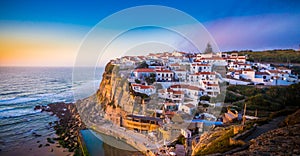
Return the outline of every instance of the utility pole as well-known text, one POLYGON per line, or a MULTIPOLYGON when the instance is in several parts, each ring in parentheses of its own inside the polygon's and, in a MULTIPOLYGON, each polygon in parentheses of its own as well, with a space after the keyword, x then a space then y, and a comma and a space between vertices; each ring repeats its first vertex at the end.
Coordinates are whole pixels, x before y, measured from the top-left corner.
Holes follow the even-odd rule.
POLYGON ((246 108, 247 106, 245 102, 244 107, 244 111, 243 116, 242 125, 245 125, 246 119, 245 115, 246 113, 246 108))

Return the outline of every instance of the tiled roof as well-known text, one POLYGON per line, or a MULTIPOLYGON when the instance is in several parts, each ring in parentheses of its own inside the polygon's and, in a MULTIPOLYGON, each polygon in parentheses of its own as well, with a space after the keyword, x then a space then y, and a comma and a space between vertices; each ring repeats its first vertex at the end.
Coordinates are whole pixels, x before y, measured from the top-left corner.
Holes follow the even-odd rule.
POLYGON ((180 66, 180 64, 178 63, 173 63, 175 64, 170 64, 170 66, 180 66))
POLYGON ((190 74, 193 75, 215 75, 215 72, 198 72, 194 74, 190 74))
POLYGON ((269 73, 265 72, 255 72, 255 75, 271 75, 269 73))
POLYGON ((200 90, 204 90, 200 88, 201 87, 193 86, 188 86, 187 89, 199 91, 200 90))
POLYGON ((183 104, 186 106, 190 108, 194 108, 195 106, 194 105, 189 103, 190 104, 183 104))
POLYGON ((244 69, 244 71, 250 71, 254 72, 254 70, 252 69, 244 69))
POLYGON ((172 71, 165 69, 157 69, 154 71, 159 72, 170 73, 174 73, 172 71))
POLYGON ((142 89, 145 89, 154 88, 154 86, 149 86, 138 84, 134 84, 136 83, 130 85, 134 86, 138 86, 142 89))
POLYGON ((212 66, 209 64, 205 64, 194 63, 190 65, 194 66, 212 66))
POLYGON ((154 73, 156 71, 154 69, 146 68, 139 68, 141 69, 136 69, 133 71, 138 72, 150 72, 154 73))

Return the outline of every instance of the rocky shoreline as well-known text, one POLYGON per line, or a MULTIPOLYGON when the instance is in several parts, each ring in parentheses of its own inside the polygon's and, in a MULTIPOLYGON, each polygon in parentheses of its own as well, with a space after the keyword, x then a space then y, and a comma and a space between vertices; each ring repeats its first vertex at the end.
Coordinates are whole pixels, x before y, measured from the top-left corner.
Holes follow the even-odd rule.
POLYGON ((86 125, 83 123, 77 110, 75 105, 72 103, 51 103, 53 104, 49 104, 46 106, 37 106, 33 109, 37 110, 41 110, 41 112, 46 112, 53 113, 50 115, 54 115, 58 117, 58 121, 53 122, 49 122, 49 126, 54 128, 58 137, 56 138, 47 138, 48 143, 54 143, 52 142, 58 141, 61 146, 69 149, 69 152, 74 152, 74 155, 82 155, 82 151, 83 152, 80 148, 80 143, 82 139, 81 140, 80 130, 86 129, 86 125))

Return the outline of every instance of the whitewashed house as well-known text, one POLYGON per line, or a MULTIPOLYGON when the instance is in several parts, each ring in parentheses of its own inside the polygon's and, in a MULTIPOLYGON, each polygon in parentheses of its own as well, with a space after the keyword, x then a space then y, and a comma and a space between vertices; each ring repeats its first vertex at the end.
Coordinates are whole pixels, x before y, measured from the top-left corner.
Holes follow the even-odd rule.
POLYGON ((216 97, 219 93, 220 95, 220 89, 218 84, 217 81, 200 81, 201 88, 203 88, 204 92, 203 94, 206 95, 213 97, 216 97))
POLYGON ((180 64, 178 63, 171 63, 173 64, 169 64, 169 68, 172 70, 176 70, 180 69, 180 64))
POLYGON ((246 69, 244 70, 243 70, 241 75, 239 75, 245 79, 248 79, 253 80, 255 77, 255 71, 252 69, 246 69))
POLYGON ((229 64, 228 62, 227 68, 230 70, 241 70, 248 69, 252 69, 251 65, 249 64, 234 62, 230 62, 229 64))
POLYGON ((277 68, 279 72, 280 71, 286 73, 291 74, 291 69, 290 69, 283 67, 279 67, 277 68))
POLYGON ((141 68, 139 69, 135 69, 133 72, 133 76, 138 79, 145 79, 143 78, 148 77, 152 74, 155 74, 156 73, 154 69, 145 68, 141 68))
POLYGON ((178 91, 171 89, 162 89, 158 90, 158 97, 166 99, 169 99, 173 101, 174 103, 179 104, 183 102, 184 98, 184 92, 182 91, 178 91))
POLYGON ((149 86, 145 85, 143 85, 134 83, 132 84, 131 85, 133 90, 136 92, 145 94, 149 96, 155 93, 156 91, 155 87, 150 85, 149 86))
POLYGON ((271 77, 269 73, 265 72, 255 72, 255 80, 252 82, 257 82, 261 83, 270 81, 271 77))
POLYGON ((190 103, 186 104, 184 104, 179 106, 179 110, 184 112, 190 115, 193 115, 196 109, 196 106, 190 103))
POLYGON ((191 74, 188 76, 190 82, 199 82, 201 80, 215 80, 216 78, 216 73, 214 72, 197 72, 199 73, 191 74))
POLYGON ((186 93, 188 97, 189 97, 195 101, 199 101, 199 98, 204 94, 204 90, 201 88, 197 86, 188 85, 186 89, 186 93))
POLYGON ((185 82, 187 79, 186 80, 187 76, 187 71, 182 69, 175 69, 174 71, 173 69, 174 75, 175 80, 178 80, 180 82, 185 82))
POLYGON ((271 78, 271 79, 275 80, 275 79, 279 80, 278 79, 284 80, 288 79, 289 75, 290 74, 279 70, 266 70, 266 72, 270 74, 271 78))
POLYGON ((174 74, 171 70, 163 69, 157 69, 155 70, 156 74, 156 80, 159 82, 169 82, 173 81, 174 75, 174 74))
POLYGON ((192 63, 190 66, 190 71, 191 73, 206 72, 211 72, 212 70, 212 65, 210 64, 204 64, 196 63, 192 63))

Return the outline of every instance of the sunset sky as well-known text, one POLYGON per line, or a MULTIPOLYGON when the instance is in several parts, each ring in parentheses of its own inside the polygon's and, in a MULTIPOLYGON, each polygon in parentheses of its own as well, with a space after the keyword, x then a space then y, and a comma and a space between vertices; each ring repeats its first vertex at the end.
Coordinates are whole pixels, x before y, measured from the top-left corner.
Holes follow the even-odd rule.
POLYGON ((94 1, 84 2, 86 1, 56 0, 47 1, 29 0, 9 0, 0 2, 0 66, 73 66, 77 53, 82 41, 89 31, 99 22, 106 17, 118 11, 131 7, 142 5, 161 5, 175 8, 184 12, 192 16, 202 23, 215 40, 221 51, 238 50, 248 49, 255 50, 286 48, 299 49, 300 43, 300 1, 287 0, 277 1, 264 0, 260 1, 246 0, 241 2, 237 0, 204 2, 197 0, 186 1, 172 0, 138 0, 94 1))

